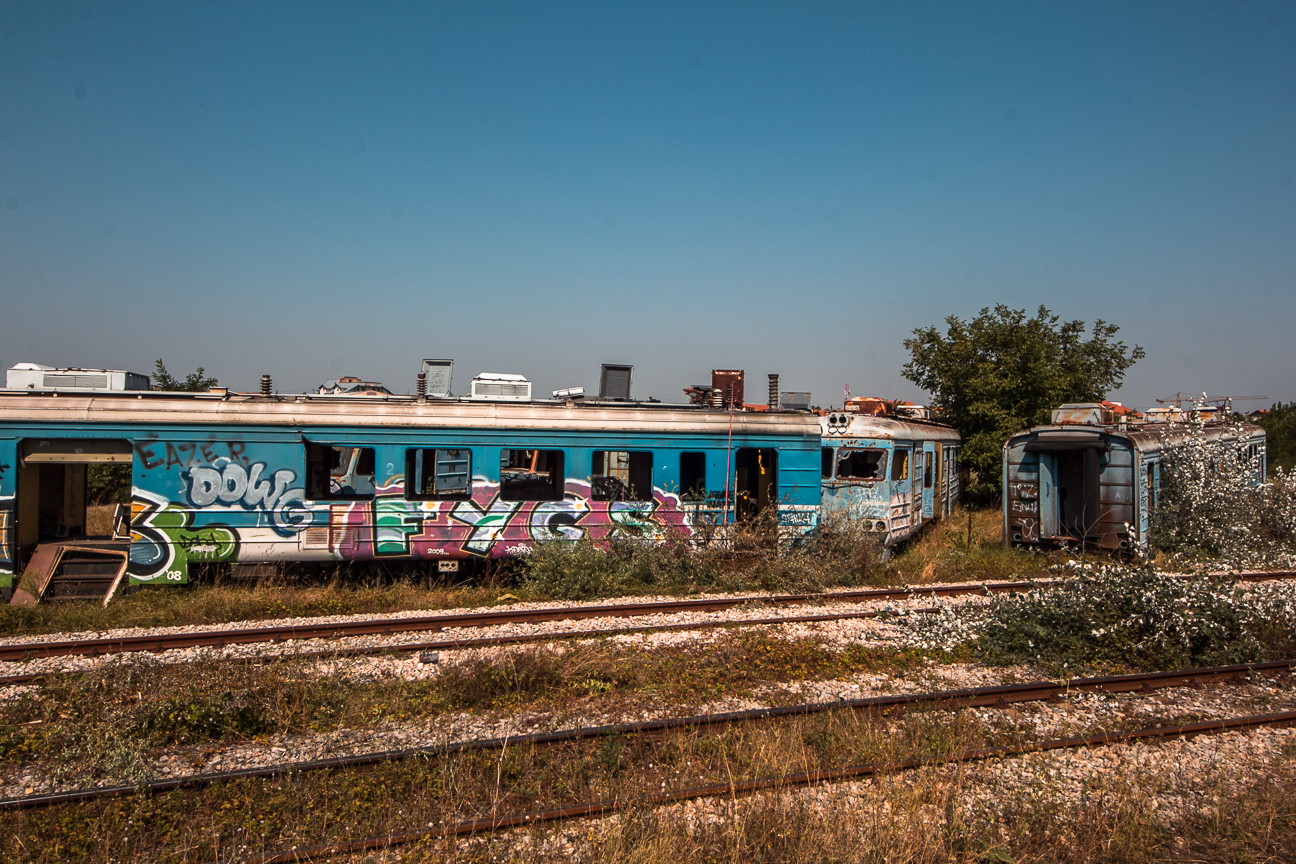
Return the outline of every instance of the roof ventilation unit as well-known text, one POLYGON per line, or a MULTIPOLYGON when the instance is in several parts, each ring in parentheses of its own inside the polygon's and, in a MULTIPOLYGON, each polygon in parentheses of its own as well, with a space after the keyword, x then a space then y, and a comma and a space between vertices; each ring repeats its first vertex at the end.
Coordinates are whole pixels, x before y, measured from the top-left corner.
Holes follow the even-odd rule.
POLYGON ((471 398, 478 399, 529 401, 531 397, 531 383, 522 375, 499 373, 482 373, 471 380, 471 398))
POLYGON ((632 370, 634 366, 627 365, 601 364, 599 400, 626 401, 630 400, 632 370))
POLYGON ((453 359, 423 359, 422 364, 422 371, 426 376, 427 395, 440 398, 447 398, 451 396, 451 386, 453 367, 453 359))
POLYGON ((811 406, 811 393, 807 392, 785 392, 781 393, 780 403, 783 409, 787 411, 802 410, 809 410, 811 406))
POLYGON ((7 389, 137 391, 149 390, 149 376, 122 370, 67 368, 55 368, 33 363, 19 363, 7 370, 6 385, 7 389))

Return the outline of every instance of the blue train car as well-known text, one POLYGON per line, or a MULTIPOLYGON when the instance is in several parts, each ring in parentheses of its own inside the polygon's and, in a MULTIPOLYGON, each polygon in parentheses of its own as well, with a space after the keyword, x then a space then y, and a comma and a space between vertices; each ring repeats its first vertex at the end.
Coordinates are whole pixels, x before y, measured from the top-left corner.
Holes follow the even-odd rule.
POLYGON ((1256 465, 1255 484, 1264 482, 1265 436, 1263 428, 1248 424, 1227 424, 1214 419, 1215 411, 1193 417, 1181 412, 1149 412, 1149 422, 1133 422, 1116 417, 1108 405, 1096 404, 1068 404, 1054 410, 1051 425, 1034 427, 1009 438, 1004 447, 1003 494, 1005 544, 1027 547, 1053 547, 1082 544, 1121 552, 1140 553, 1146 550, 1161 481, 1161 466, 1167 449, 1187 440, 1195 431, 1197 422, 1207 441, 1241 434, 1256 465))
POLYGON ((816 525, 819 499, 819 418, 808 412, 729 412, 705 407, 548 401, 509 402, 411 397, 259 396, 216 390, 206 393, 8 391, 0 391, 0 587, 8 591, 40 544, 93 538, 97 548, 127 550, 130 584, 185 583, 193 563, 408 560, 433 562, 446 571, 461 561, 521 555, 547 540, 618 535, 660 540, 669 532, 713 534, 762 510, 775 510, 784 535, 803 533, 816 525), (112 537, 86 538, 85 478, 92 465, 117 462, 130 464, 132 492, 129 514, 112 537))
POLYGON ((851 400, 863 410, 832 411, 820 417, 822 444, 821 453, 822 511, 825 516, 835 513, 854 519, 865 519, 888 547, 917 533, 924 525, 952 512, 960 493, 959 453, 962 439, 951 426, 922 418, 887 416, 895 407, 880 400, 851 400))

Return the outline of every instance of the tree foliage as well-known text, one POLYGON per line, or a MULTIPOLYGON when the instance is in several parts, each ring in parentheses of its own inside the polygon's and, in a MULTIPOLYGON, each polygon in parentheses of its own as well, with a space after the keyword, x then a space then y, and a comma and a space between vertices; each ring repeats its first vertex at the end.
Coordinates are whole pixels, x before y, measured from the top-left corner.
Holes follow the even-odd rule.
POLYGON ((913 358, 903 369, 904 376, 931 394, 931 405, 964 436, 963 461, 976 471, 979 485, 986 491, 997 487, 1004 440, 1025 427, 1049 422, 1051 409, 1065 403, 1100 401, 1122 381, 1126 370, 1145 355, 1143 349, 1112 340, 1119 328, 1100 319, 1094 323, 1087 339, 1084 321, 1063 322, 1042 305, 1034 317, 1000 304, 993 309, 983 308, 977 318, 965 322, 954 315, 946 319, 947 331, 943 336, 935 326, 917 329, 904 343, 913 358))
POLYGON ((1267 461, 1271 473, 1280 467, 1290 473, 1296 464, 1296 403, 1279 403, 1275 404, 1255 421, 1259 425, 1265 429, 1267 442, 1267 461))
POLYGON ((152 377, 152 389, 170 392, 201 392, 218 385, 218 380, 214 377, 206 376, 204 367, 200 367, 182 379, 176 378, 169 373, 162 359, 158 359, 155 363, 155 371, 152 377))

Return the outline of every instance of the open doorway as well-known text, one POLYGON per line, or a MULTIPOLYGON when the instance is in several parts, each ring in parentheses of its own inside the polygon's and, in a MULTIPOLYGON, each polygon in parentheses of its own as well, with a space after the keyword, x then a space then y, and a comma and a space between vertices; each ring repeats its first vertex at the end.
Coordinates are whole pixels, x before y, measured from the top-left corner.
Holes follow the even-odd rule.
POLYGON ((83 539, 111 539, 115 533, 114 516, 120 505, 128 507, 131 484, 132 454, 129 441, 104 439, 27 439, 22 446, 18 480, 16 533, 19 548, 28 549, 41 542, 83 539))
POLYGON ((130 441, 105 439, 26 439, 21 444, 16 507, 17 560, 21 565, 22 578, 15 584, 11 603, 29 605, 46 600, 94 600, 107 603, 124 580, 130 543, 129 497, 133 456, 130 441))
POLYGON ((1078 540, 1097 539, 1100 510, 1100 453, 1095 449, 1087 448, 1080 450, 1069 450, 1056 453, 1057 484, 1059 513, 1062 533, 1078 540))
POLYGON ((778 452, 771 448, 739 448, 735 455, 736 472, 735 483, 735 516, 740 521, 751 519, 761 512, 768 512, 777 506, 778 498, 777 462, 778 452))

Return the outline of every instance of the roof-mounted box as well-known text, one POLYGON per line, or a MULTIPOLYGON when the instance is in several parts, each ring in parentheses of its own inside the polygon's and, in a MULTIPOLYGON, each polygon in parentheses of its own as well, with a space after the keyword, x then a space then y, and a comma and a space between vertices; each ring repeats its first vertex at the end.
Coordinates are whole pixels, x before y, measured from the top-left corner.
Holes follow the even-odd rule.
POLYGON ((141 391, 149 389, 150 380, 149 376, 123 370, 85 369, 77 367, 59 368, 32 363, 19 363, 7 370, 6 385, 8 389, 114 391, 141 391))
POLYGON ((471 398, 478 399, 529 401, 531 397, 531 383, 522 375, 499 373, 482 373, 471 380, 471 398))
POLYGON ((799 410, 809 410, 811 405, 811 392, 782 392, 780 396, 780 402, 782 409, 786 411, 799 410))
POLYGON ((627 365, 601 364, 599 400, 608 400, 629 401, 631 392, 631 381, 633 366, 627 365))
POLYGON ((452 381, 453 359, 423 359, 422 364, 422 371, 426 377, 426 389, 427 395, 440 398, 447 398, 452 395, 451 388, 452 381))

